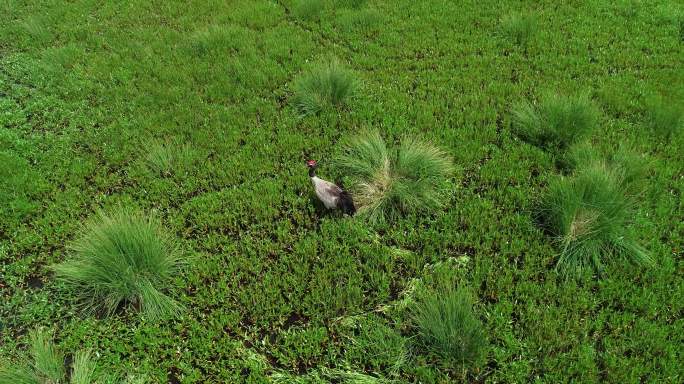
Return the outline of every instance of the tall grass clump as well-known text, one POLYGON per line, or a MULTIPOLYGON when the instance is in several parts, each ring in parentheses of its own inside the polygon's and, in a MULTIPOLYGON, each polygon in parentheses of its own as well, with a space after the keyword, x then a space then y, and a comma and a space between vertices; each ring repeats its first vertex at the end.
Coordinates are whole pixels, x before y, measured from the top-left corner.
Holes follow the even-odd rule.
POLYGON ((644 192, 646 187, 645 182, 647 176, 650 168, 650 163, 642 156, 638 155, 625 147, 621 147, 609 155, 604 155, 598 150, 590 144, 585 143, 571 147, 564 156, 568 170, 580 173, 584 170, 596 170, 604 172, 619 188, 627 199, 631 201, 636 201, 644 192))
POLYGON ((381 13, 374 9, 365 9, 363 10, 349 10, 345 12, 340 12, 337 21, 340 29, 343 31, 348 33, 357 32, 368 34, 376 33, 381 27, 383 17, 381 13))
POLYGON ((394 381, 369 375, 365 373, 353 371, 345 369, 331 369, 326 367, 314 370, 311 370, 308 374, 296 376, 292 374, 284 372, 276 372, 270 375, 270 381, 275 384, 319 384, 328 383, 351 384, 389 384, 394 383, 394 381))
POLYGON ((80 238, 73 245, 73 258, 54 267, 57 277, 73 290, 87 313, 113 314, 121 305, 131 305, 139 309, 149 317, 155 319, 170 315, 178 310, 179 306, 162 291, 170 287, 170 280, 178 271, 181 262, 178 250, 174 242, 160 227, 154 219, 141 213, 130 213, 125 210, 109 214, 101 213, 89 222, 80 238))
POLYGON ((413 314, 413 322, 417 330, 422 347, 446 365, 455 366, 463 368, 479 364, 486 354, 487 340, 481 323, 473 311, 473 302, 470 293, 464 288, 455 288, 442 284, 437 290, 427 290, 418 295, 413 314))
POLYGON ((451 159, 445 152, 427 142, 409 138, 404 139, 397 148, 388 148, 380 133, 374 132, 353 139, 349 142, 345 152, 336 160, 342 170, 352 182, 353 198, 359 208, 359 213, 367 214, 371 221, 378 222, 392 221, 404 214, 440 208, 444 203, 446 182, 453 170, 451 159))
POLYGON ((52 335, 43 329, 34 330, 30 335, 30 351, 32 362, 18 365, 7 364, 0 368, 0 384, 27 384, 60 383, 65 374, 64 361, 65 356, 54 344, 52 340, 52 335))
POLYGON ((354 321, 353 336, 347 336, 347 341, 344 348, 345 352, 345 361, 354 367, 363 368, 367 371, 378 372, 386 372, 391 376, 397 376, 408 361, 407 339, 373 315, 354 321))
POLYGON ((529 102, 520 103, 513 108, 513 122, 516 133, 524 140, 550 151, 562 151, 585 138, 593 131, 597 124, 599 117, 599 110, 586 96, 570 97, 555 95, 545 95, 536 105, 529 102))
POLYGON ((96 372, 96 363, 92 356, 92 352, 88 350, 78 351, 74 354, 73 359, 71 379, 71 384, 91 384, 95 382, 96 372))
POLYGON ((147 167, 154 173, 161 176, 171 176, 175 167, 176 158, 175 151, 169 146, 159 143, 150 143, 146 150, 147 153, 145 158, 147 167))
POLYGON ((569 148, 560 160, 559 164, 564 171, 569 174, 573 172, 580 172, 584 169, 592 168, 599 168, 609 173, 613 179, 619 181, 623 192, 626 196, 633 200, 644 192, 645 186, 645 180, 648 174, 650 167, 650 163, 642 156, 635 153, 626 147, 621 147, 609 155, 605 155, 591 144, 584 142, 569 148))
POLYGON ((362 7, 366 4, 367 0, 335 0, 334 4, 339 7, 348 8, 358 9, 362 7))
POLYGON ((303 116, 315 114, 328 107, 338 107, 344 105, 347 100, 354 94, 358 87, 358 83, 351 71, 345 68, 337 61, 333 60, 324 64, 321 64, 295 81, 293 102, 296 107, 303 116))
POLYGON ((114 375, 98 372, 96 362, 91 351, 85 350, 80 350, 71 355, 72 363, 69 371, 65 368, 66 354, 54 343, 51 332, 42 329, 38 329, 31 332, 30 337, 30 361, 19 364, 0 365, 0 384, 59 384, 63 383, 80 384, 108 383, 112 384, 121 383, 135 383, 132 377, 127 381, 120 380, 114 375))
POLYGON ((551 235, 556 238, 560 253, 556 268, 562 275, 578 277, 594 271, 602 272, 608 262, 625 261, 648 265, 652 262, 649 253, 638 244, 630 228, 634 215, 634 205, 640 189, 638 179, 642 170, 634 168, 633 159, 615 159, 612 163, 601 162, 586 166, 571 177, 560 177, 552 182, 544 199, 542 212, 551 235))
POLYGON ((671 139, 676 137, 681 134, 684 127, 684 111, 676 105, 668 105, 661 102, 656 103, 651 103, 648 107, 646 118, 646 125, 657 135, 666 139, 671 139))
POLYGON ((516 44, 525 47, 533 40, 538 33, 538 28, 537 17, 532 14, 513 14, 506 17, 501 21, 500 28, 501 34, 516 44))
POLYGON ((181 144, 174 142, 151 142, 146 143, 145 149, 146 153, 145 158, 146 167, 154 174, 163 177, 178 176, 187 171, 198 156, 197 152, 188 144, 181 144))
POLYGON ((588 142, 582 142, 569 147, 559 160, 558 163, 559 168, 567 173, 595 164, 602 158, 598 150, 588 142))
POLYGON ((322 12, 325 8, 326 4, 324 0, 298 0, 293 6, 292 13, 297 17, 302 20, 311 21, 319 19, 322 12))

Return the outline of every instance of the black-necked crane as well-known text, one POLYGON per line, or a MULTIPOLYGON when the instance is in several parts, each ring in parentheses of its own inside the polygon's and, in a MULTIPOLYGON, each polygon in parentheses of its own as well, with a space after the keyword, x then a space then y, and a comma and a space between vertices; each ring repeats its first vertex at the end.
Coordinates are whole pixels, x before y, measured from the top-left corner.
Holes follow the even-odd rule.
POLYGON ((316 195, 326 208, 331 209, 341 209, 344 214, 353 215, 356 211, 352 198, 349 193, 334 183, 319 178, 316 174, 317 162, 314 160, 309 160, 305 163, 309 169, 309 175, 315 190, 316 195))

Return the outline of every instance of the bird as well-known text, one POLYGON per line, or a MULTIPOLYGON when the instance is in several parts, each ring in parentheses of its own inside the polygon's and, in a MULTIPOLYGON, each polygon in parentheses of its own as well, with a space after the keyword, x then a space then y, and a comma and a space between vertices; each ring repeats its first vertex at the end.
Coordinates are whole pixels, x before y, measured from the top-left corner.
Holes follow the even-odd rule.
POLYGON ((353 216, 356 211, 351 195, 346 191, 337 185, 328 181, 319 178, 316 174, 316 169, 318 165, 315 160, 307 160, 306 164, 309 170, 309 176, 314 187, 316 195, 327 209, 340 209, 345 214, 353 216))

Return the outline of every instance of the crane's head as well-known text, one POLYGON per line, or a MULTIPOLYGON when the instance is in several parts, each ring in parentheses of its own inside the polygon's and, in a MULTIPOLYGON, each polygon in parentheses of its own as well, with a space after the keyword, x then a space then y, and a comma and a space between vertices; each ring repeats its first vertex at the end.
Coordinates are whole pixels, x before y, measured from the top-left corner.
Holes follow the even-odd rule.
POLYGON ((307 160, 306 163, 307 167, 311 168, 315 168, 317 166, 317 162, 314 160, 307 160))

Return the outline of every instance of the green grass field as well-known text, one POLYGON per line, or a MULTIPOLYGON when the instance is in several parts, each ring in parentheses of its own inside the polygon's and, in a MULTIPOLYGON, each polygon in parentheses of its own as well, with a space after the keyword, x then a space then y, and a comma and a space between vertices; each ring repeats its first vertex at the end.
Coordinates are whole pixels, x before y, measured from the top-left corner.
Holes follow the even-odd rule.
POLYGON ((138 377, 146 383, 359 383, 546 382, 678 383, 684 381, 684 117, 684 7, 680 1, 510 1, 378 0, 70 1, 0 1, 0 367, 27 362, 34 329, 52 329, 56 345, 67 355, 90 350, 100 372, 138 377), (556 266, 562 249, 539 215, 550 185, 573 174, 559 145, 537 145, 516 129, 514 108, 528 102, 531 109, 547 96, 583 97, 596 108, 596 122, 580 138, 604 157, 626 149, 646 163, 644 186, 629 214, 629 235, 649 253, 653 265, 635 264, 620 256, 578 277, 563 274, 556 266), (178 307, 177 316, 151 316, 128 298, 109 316, 84 313, 75 291, 55 275, 53 265, 72 259, 83 226, 99 213, 121 210, 143 212, 159 221, 184 261, 161 293, 178 307), (312 158, 320 162, 319 175, 329 180, 346 179, 336 164, 346 140, 374 129, 393 145, 410 135, 433 143, 452 157, 455 168, 441 205, 431 211, 407 212, 396 220, 378 223, 328 212, 317 202, 303 161, 312 158), (474 331, 456 330, 481 352, 442 352, 433 333, 424 334, 415 307, 443 309, 431 301, 446 281, 472 296, 472 313, 453 315, 474 331), (298 90, 318 85, 299 80, 330 62, 339 63, 356 82, 352 93, 335 85, 327 99, 309 99, 298 108, 298 90))

